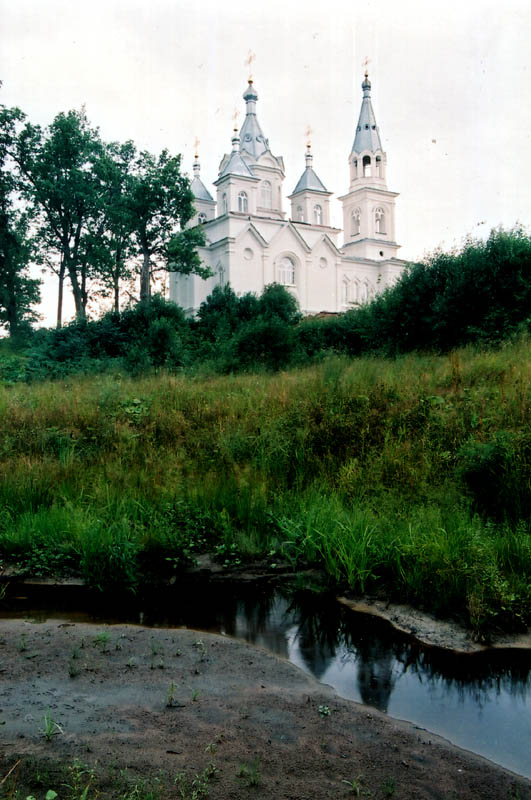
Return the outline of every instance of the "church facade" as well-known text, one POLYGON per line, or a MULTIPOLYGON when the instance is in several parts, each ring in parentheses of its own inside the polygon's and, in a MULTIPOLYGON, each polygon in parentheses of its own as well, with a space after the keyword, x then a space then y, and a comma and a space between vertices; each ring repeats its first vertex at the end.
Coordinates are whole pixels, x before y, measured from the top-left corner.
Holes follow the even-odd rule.
POLYGON ((386 155, 382 148, 371 100, 371 85, 365 72, 361 108, 352 149, 348 159, 350 176, 349 192, 339 198, 343 208, 343 231, 330 225, 330 194, 313 169, 311 147, 307 146, 305 169, 290 196, 290 215, 283 210, 284 161, 273 155, 255 112, 258 96, 251 79, 243 97, 246 103, 246 115, 240 131, 234 130, 231 153, 223 157, 215 185, 215 200, 201 180, 199 160, 196 154, 191 187, 195 197, 196 214, 189 224, 203 224, 207 244, 198 249, 202 262, 210 268, 213 277, 203 279, 196 275, 186 276, 170 272, 170 299, 179 304, 189 314, 193 314, 216 286, 229 283, 238 295, 248 292, 260 294, 265 286, 275 282, 283 285, 295 296, 303 313, 342 312, 367 302, 376 294, 396 281, 406 263, 396 257, 399 248, 395 236, 395 201, 398 194, 388 190, 386 180, 386 155))

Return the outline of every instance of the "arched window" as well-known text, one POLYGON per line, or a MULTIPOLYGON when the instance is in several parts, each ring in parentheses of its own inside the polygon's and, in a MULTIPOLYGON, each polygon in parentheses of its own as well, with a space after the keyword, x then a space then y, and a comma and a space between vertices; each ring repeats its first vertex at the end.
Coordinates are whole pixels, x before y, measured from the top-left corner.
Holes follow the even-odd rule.
POLYGON ((342 281, 341 288, 341 304, 344 306, 348 305, 350 297, 350 283, 349 279, 345 276, 342 281))
POLYGON ((248 212, 248 198, 246 192, 242 191, 238 193, 238 211, 242 213, 248 212))
POLYGON ((207 221, 207 217, 205 213, 201 212, 198 216, 198 222, 199 224, 203 224, 207 221))
POLYGON ((365 282, 360 285, 359 298, 359 302, 363 303, 367 302, 369 298, 369 293, 368 284, 365 282))
POLYGON ((291 286, 295 285, 295 264, 292 258, 285 256, 280 261, 278 267, 278 279, 280 284, 286 286, 291 286))
POLYGON ((297 221, 304 222, 304 211, 302 206, 298 206, 296 210, 296 213, 297 221))
POLYGON ((375 211, 375 232, 380 234, 385 233, 385 211, 381 208, 377 208, 375 211))
POLYGON ((363 177, 369 177, 372 175, 371 160, 370 156, 367 155, 363 157, 362 166, 363 164, 363 177))
POLYGON ((261 185, 261 206, 265 208, 272 208, 272 188, 271 184, 268 180, 264 180, 261 185))
POLYGON ((359 288, 359 283, 355 278, 351 286, 351 290, 350 297, 352 302, 357 303, 359 302, 359 292, 360 286, 359 288))
POLYGON ((222 196, 222 214, 227 214, 228 212, 228 208, 227 195, 225 192, 222 196))
POLYGON ((376 177, 382 177, 382 168, 381 170, 382 164, 381 158, 380 156, 376 156, 375 163, 376 161, 375 166, 376 170, 375 171, 376 177))
POLYGON ((351 235, 355 236, 360 234, 361 222, 361 209, 357 208, 352 211, 351 218, 351 235))
POLYGON ((316 204, 314 207, 314 222, 317 226, 322 224, 322 208, 320 205, 316 204))
POLYGON ((222 287, 225 283, 225 268, 221 262, 218 262, 216 269, 218 274, 219 284, 222 287))

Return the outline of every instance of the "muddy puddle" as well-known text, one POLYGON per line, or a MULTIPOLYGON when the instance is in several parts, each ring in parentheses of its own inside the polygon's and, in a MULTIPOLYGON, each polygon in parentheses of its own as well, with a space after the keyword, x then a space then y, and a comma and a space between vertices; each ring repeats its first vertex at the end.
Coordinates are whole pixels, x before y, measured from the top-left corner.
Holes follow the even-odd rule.
POLYGON ((148 600, 107 601, 92 595, 90 607, 76 589, 62 588, 60 592, 18 590, 0 612, 0 616, 26 618, 34 620, 62 619, 75 622, 113 623, 128 622, 153 627, 183 627, 217 633, 243 640, 281 656, 335 689, 340 696, 372 706, 393 717, 409 721, 520 774, 531 777, 531 718, 529 703, 531 684, 531 655, 529 651, 501 650, 462 655, 422 646, 392 629, 386 622, 367 615, 351 613, 331 598, 304 593, 288 596, 279 591, 265 591, 252 587, 221 587, 217 585, 210 591, 175 590, 148 600))

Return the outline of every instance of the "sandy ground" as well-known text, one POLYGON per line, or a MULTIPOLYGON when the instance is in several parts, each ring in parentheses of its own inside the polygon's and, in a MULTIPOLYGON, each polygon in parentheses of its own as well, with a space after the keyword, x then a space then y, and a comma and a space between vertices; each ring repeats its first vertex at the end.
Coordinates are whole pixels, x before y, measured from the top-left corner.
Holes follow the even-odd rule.
MULTIPOLYGON (((148 629, 127 625, 103 627, 50 621, 40 624, 17 620, 0 621, 0 778, 22 760, 0 787, 0 797, 27 796, 30 772, 40 772, 42 798, 49 787, 58 791, 60 799, 71 795, 58 785, 46 785, 47 762, 80 760, 108 776, 126 770, 131 779, 161 776, 163 784, 171 785, 176 774, 184 771, 190 781, 212 761, 218 771, 207 781, 210 798, 279 798, 289 800, 350 797, 393 798, 531 800, 531 783, 408 723, 397 722, 369 708, 343 699, 291 664, 264 651, 226 637, 179 629, 148 629), (42 732, 46 712, 62 728, 47 741, 42 732)), ((118 796, 110 778, 100 786, 100 797, 118 796)), ((174 786, 166 796, 180 797, 174 786)))

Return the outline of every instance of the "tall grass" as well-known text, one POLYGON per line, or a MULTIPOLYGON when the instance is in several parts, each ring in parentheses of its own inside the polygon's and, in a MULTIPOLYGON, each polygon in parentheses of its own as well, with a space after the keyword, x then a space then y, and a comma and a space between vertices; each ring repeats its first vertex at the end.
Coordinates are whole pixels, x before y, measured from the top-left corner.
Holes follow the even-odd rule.
POLYGON ((242 556, 280 552, 296 566, 308 562, 322 565, 333 580, 360 592, 381 590, 440 612, 462 614, 478 628, 494 622, 517 625, 529 617, 531 482, 530 428, 531 344, 524 339, 496 350, 478 352, 471 348, 440 356, 407 355, 395 360, 329 358, 317 366, 282 373, 209 378, 164 375, 134 378, 117 373, 30 385, 0 386, 0 553, 34 570, 77 569, 94 585, 137 585, 145 568, 163 570, 168 551, 174 561, 190 559, 200 550, 235 544, 242 556))

